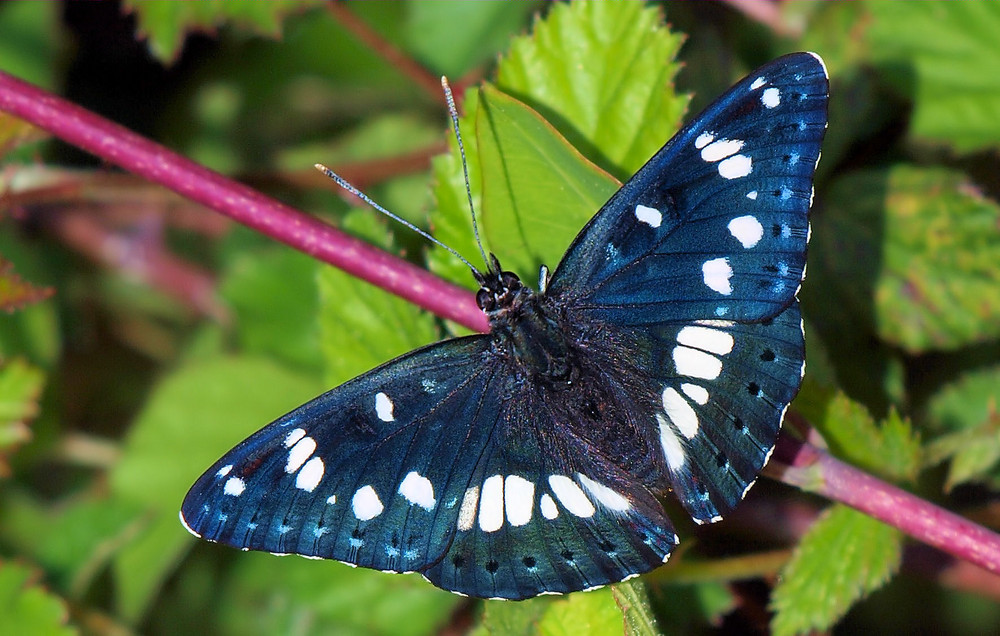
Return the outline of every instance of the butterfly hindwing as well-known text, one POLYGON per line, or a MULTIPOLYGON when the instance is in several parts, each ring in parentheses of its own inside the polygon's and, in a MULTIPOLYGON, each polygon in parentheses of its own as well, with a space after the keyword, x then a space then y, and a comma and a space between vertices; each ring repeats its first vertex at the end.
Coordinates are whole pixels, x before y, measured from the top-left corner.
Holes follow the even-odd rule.
POLYGON ((515 373, 496 375, 510 379, 510 385, 496 393, 509 396, 500 407, 496 440, 486 448, 462 501, 458 524, 459 530, 445 558, 424 574, 436 585, 487 598, 524 598, 544 593, 564 593, 617 582, 649 570, 664 562, 678 541, 656 497, 619 467, 621 450, 600 448, 570 433, 586 415, 578 408, 589 401, 590 393, 586 388, 561 395, 525 382, 515 373))
POLYGON ((428 346, 348 382, 270 424, 225 455, 197 481, 182 505, 182 520, 197 536, 242 548, 333 559, 378 570, 421 573, 441 587, 476 597, 521 599, 544 593, 567 592, 619 581, 657 566, 669 555, 677 540, 655 497, 597 454, 590 458, 574 438, 555 434, 570 425, 571 411, 560 415, 490 348, 488 337, 475 336, 428 346))

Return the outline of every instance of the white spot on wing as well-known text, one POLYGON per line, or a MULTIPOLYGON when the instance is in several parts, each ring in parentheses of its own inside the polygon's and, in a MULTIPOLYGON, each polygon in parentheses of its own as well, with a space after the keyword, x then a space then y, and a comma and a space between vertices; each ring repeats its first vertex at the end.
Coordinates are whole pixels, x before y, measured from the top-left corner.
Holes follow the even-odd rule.
POLYGON ((378 392, 375 397, 375 405, 376 413, 379 419, 385 422, 390 422, 394 421, 394 404, 385 392, 378 392))
POLYGON ((371 485, 366 485, 355 492, 352 501, 352 507, 355 517, 361 521, 367 521, 376 517, 383 512, 384 507, 375 490, 371 485))
POLYGON ((591 517, 597 510, 582 490, 571 478, 561 475, 551 475, 548 480, 551 488, 559 500, 568 511, 578 517, 585 518, 591 517))
POLYGON ((625 512, 631 509, 631 504, 629 500, 609 487, 593 480, 581 473, 577 473, 577 477, 584 488, 591 496, 594 499, 608 509, 618 512, 625 512))
POLYGON ((670 469, 675 472, 681 470, 685 464, 686 458, 682 444, 674 432, 669 422, 661 415, 657 413, 656 418, 659 425, 661 447, 663 448, 665 458, 670 469))
POLYGON ((337 500, 337 498, 335 494, 327 498, 326 503, 330 505, 335 505, 337 500))
POLYGON ((726 258, 722 257, 706 261, 702 266, 703 278, 705 284, 711 289, 723 295, 728 295, 732 293, 732 289, 730 280, 733 275, 733 271, 726 258))
POLYGON ((311 492, 315 489, 322 479, 325 469, 322 459, 318 457, 313 457, 306 463, 296 477, 296 487, 307 492, 311 492))
POLYGON ((283 443, 286 448, 290 448, 297 443, 300 439, 306 435, 306 431, 301 428, 296 428, 289 432, 286 436, 283 443))
POLYGON ((778 88, 772 87, 764 90, 761 95, 761 102, 766 108, 771 109, 777 107, 780 103, 780 92, 778 88))
POLYGON ((733 218, 729 223, 727 227, 732 236, 738 240, 746 250, 755 247, 759 242, 763 236, 764 231, 762 225, 757 218, 751 215, 747 215, 733 218))
POLYGON ((475 518, 479 496, 479 486, 474 486, 469 488, 465 491, 459 512, 457 524, 458 530, 463 531, 470 530, 473 526, 475 518))
POLYGON ((677 372, 682 375, 709 380, 714 380, 721 374, 722 364, 720 359, 703 351, 682 346, 676 346, 673 351, 673 359, 677 372))
POLYGON ((518 527, 526 525, 530 521, 534 502, 534 494, 535 484, 517 475, 509 475, 504 482, 504 499, 507 519, 511 526, 518 527))
POLYGON ((706 326, 686 326, 679 331, 677 338, 678 343, 686 346, 695 348, 721 355, 725 355, 731 352, 735 343, 733 336, 724 331, 706 326))
POLYGON ((663 390, 662 398, 663 406, 670 420, 685 437, 692 439, 697 435, 699 424, 696 412, 682 395, 670 386, 663 390))
POLYGON ((223 489, 224 495, 239 496, 245 491, 245 483, 241 478, 235 477, 230 477, 226 482, 223 489))
POLYGON ((681 386, 681 390, 693 401, 701 405, 707 404, 709 397, 708 390, 699 385, 688 383, 683 383, 681 386))
POLYGON ((215 476, 220 477, 224 477, 230 473, 233 467, 233 464, 228 464, 219 469, 215 476))
POLYGON ((708 132, 703 132, 696 138, 695 142, 695 146, 697 149, 701 149, 711 143, 714 139, 714 133, 708 132))
POLYGON ((479 520, 480 529, 485 532, 494 532, 502 528, 504 515, 503 480, 503 475, 493 475, 485 480, 483 484, 480 501, 479 520))
POLYGON ((701 150, 701 159, 707 162, 714 162, 719 161, 736 153, 744 146, 745 141, 737 139, 722 139, 713 142, 701 150))
POLYGON ((756 200, 758 196, 758 192, 756 190, 752 190, 754 191, 751 191, 746 194, 746 198, 750 199, 751 200, 756 200))
POLYGON ((654 228, 658 228, 662 221, 662 215, 660 210, 639 204, 635 208, 635 215, 638 220, 654 228))
POLYGON ((298 470, 314 452, 316 448, 316 443, 314 439, 310 437, 302 437, 290 449, 285 469, 286 473, 291 474, 298 470))
POLYGON ((559 513, 555 502, 549 494, 545 492, 540 499, 540 509, 543 517, 549 520, 557 519, 559 513))
POLYGON ((738 154, 729 157, 721 161, 718 165, 718 171, 721 176, 727 179, 734 179, 743 177, 749 175, 752 171, 752 161, 750 157, 745 155, 738 154))
POLYGON ((766 78, 762 77, 758 77, 751 83, 750 88, 751 90, 755 90, 765 85, 767 82, 766 78))
POLYGON ((422 476, 417 471, 412 471, 408 473, 400 484, 398 491, 404 498, 412 504, 417 505, 429 511, 433 509, 436 504, 432 483, 427 478, 422 476))

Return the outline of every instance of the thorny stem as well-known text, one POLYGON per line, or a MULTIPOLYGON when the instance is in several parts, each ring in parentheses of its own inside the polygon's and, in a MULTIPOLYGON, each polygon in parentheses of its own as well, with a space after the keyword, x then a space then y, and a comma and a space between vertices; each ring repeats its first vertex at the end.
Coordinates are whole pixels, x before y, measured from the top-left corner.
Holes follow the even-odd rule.
POLYGON ((487 320, 468 291, 445 281, 412 264, 341 232, 316 218, 307 215, 191 161, 123 127, 7 74, 0 72, 0 108, 54 134, 58 137, 101 158, 168 188, 290 246, 397 295, 440 316, 481 332, 489 330, 487 320))
MULTIPOLYGON (((180 156, 116 124, 9 75, 0 72, 0 108, 50 132, 64 140, 217 211, 262 233, 404 298, 444 318, 451 319, 479 332, 488 331, 487 321, 468 291, 458 288, 409 263, 344 234, 314 218, 308 216, 180 156)), ((971 522, 841 462, 817 448, 784 435, 780 439, 769 473, 784 481, 844 503, 902 530, 916 539, 1000 575, 1000 536, 971 522)))

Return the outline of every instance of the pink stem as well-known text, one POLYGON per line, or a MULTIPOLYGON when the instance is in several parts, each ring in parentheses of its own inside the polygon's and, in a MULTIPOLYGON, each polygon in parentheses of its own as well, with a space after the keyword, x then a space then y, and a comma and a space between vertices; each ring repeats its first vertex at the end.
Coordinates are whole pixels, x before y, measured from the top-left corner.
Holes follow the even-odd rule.
POLYGON ((215 210, 249 227, 403 298, 438 315, 480 332, 488 332, 488 322, 469 291, 447 282, 412 264, 337 230, 329 225, 193 162, 123 127, 21 80, 0 72, 0 109, 27 121, 84 150, 215 210))
POLYGON ((774 466, 781 474, 781 480, 847 505, 899 529, 914 538, 963 560, 977 565, 995 574, 1000 574, 1000 535, 988 529, 855 468, 812 446, 784 435, 779 438, 774 458, 786 466, 774 466))

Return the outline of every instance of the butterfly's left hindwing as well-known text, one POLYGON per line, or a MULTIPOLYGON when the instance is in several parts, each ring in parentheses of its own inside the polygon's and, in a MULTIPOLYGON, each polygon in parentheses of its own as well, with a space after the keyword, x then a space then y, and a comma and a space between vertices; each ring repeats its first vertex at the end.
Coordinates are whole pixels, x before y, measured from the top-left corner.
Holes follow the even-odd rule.
POLYGON ((275 421, 225 455, 196 482, 183 503, 181 517, 196 536, 241 548, 334 559, 378 570, 421 573, 438 586, 475 597, 521 599, 544 593, 568 592, 619 581, 657 566, 669 555, 677 540, 656 499, 619 469, 587 454, 577 440, 556 434, 566 428, 565 414, 558 415, 491 348, 489 337, 475 336, 423 348, 348 382, 275 421))

